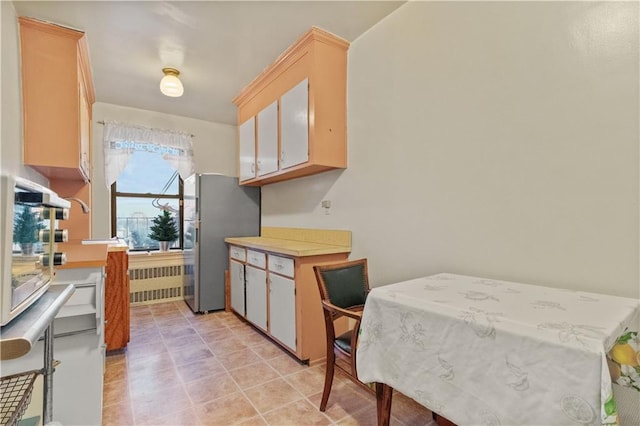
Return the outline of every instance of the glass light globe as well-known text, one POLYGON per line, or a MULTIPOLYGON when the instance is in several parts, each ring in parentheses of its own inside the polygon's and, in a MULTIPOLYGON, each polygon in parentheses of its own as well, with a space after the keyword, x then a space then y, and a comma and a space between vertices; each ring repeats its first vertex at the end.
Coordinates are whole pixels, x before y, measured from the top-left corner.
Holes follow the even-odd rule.
POLYGON ((170 68, 164 68, 163 71, 165 75, 161 80, 160 85, 160 89, 163 94, 170 97, 179 97, 183 95, 184 89, 182 84, 178 77, 180 71, 170 68))

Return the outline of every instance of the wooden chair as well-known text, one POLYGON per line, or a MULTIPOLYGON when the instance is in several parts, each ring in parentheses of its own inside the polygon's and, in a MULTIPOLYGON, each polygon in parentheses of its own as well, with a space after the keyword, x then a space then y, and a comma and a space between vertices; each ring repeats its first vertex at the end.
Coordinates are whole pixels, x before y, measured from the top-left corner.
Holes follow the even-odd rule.
POLYGON ((356 368, 356 353, 358 334, 362 312, 366 298, 370 290, 368 281, 367 262, 366 258, 358 260, 318 266, 313 266, 319 288, 325 321, 327 354, 326 361, 326 370, 323 394, 320 406, 320 411, 325 411, 333 381, 335 366, 343 371, 351 380, 369 390, 374 391, 370 387, 358 380, 356 368), (343 328, 350 322, 355 323, 347 331, 336 336, 336 320, 343 318, 339 323, 343 328), (344 366, 340 365, 339 360, 343 361, 348 365, 344 366))

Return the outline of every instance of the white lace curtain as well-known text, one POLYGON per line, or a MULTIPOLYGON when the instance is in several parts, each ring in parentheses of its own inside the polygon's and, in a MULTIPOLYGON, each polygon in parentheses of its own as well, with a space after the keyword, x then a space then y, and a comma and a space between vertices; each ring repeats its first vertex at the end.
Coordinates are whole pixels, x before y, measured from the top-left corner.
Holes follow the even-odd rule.
POLYGON ((116 181, 119 175, 125 168, 132 154, 136 151, 156 152, 176 169, 183 179, 194 173, 192 135, 182 132, 170 130, 152 128, 113 121, 104 123, 105 182, 108 189, 116 181))

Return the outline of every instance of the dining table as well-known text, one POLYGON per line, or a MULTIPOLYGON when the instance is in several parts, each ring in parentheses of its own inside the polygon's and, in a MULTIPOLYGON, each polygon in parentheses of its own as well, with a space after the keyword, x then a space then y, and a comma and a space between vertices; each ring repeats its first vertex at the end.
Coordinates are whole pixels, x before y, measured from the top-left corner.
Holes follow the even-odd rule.
POLYGON ((362 317, 356 358, 358 376, 361 381, 376 384, 378 425, 389 425, 393 388, 457 425, 545 425, 616 425, 619 421, 619 412, 613 390, 613 383, 639 391, 637 401, 640 406, 640 299, 447 273, 433 275, 373 288, 367 298, 362 317))

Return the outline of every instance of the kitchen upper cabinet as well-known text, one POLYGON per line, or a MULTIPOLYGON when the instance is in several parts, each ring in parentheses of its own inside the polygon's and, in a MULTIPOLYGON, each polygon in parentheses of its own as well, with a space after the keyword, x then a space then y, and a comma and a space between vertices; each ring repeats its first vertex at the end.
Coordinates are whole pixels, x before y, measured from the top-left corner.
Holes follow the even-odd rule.
POLYGON ((280 156, 281 164, 281 168, 284 169, 307 162, 309 158, 308 152, 308 79, 305 79, 282 96, 281 101, 282 120, 281 123, 281 151, 280 156))
POLYGON ((257 136, 258 149, 257 154, 257 176, 263 176, 275 172, 278 168, 278 105, 276 101, 258 113, 257 127, 258 131, 257 136))
POLYGON ((251 117, 239 126, 239 169, 240 181, 244 181, 255 178, 256 174, 255 166, 256 160, 256 153, 255 122, 255 117, 251 117))
POLYGON ((233 100, 238 109, 238 121, 239 125, 241 184, 256 186, 347 167, 346 118, 347 49, 350 43, 323 30, 313 27, 284 52, 277 60, 240 92, 233 100), (260 165, 258 173, 251 177, 247 174, 242 174, 243 164, 251 161, 242 154, 251 154, 241 146, 249 139, 243 136, 243 125, 257 116, 257 139, 254 146, 254 158, 260 165), (275 138, 277 147, 276 164, 271 160, 275 138), (279 104, 279 111, 274 122, 273 113, 279 104))
POLYGON ((91 133, 92 107, 95 97, 89 60, 86 38, 83 32, 29 18, 19 17, 20 29, 24 138, 23 151, 25 164, 31 166, 50 179, 77 180, 87 182, 91 180, 91 133))

